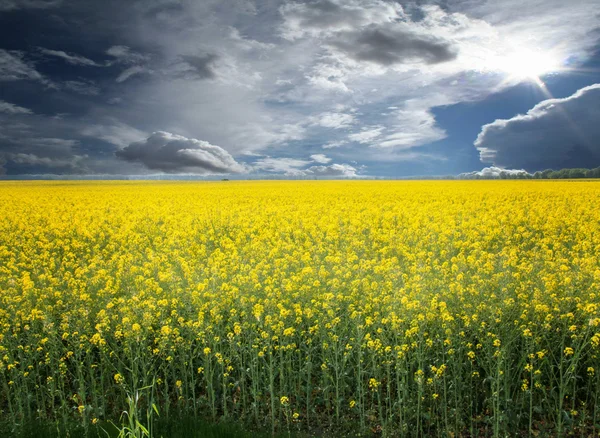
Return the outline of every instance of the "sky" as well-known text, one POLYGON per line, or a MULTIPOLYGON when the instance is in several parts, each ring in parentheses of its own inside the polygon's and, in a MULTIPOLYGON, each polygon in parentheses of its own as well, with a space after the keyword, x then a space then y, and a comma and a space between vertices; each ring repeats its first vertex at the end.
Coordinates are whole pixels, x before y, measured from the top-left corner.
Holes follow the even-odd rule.
POLYGON ((191 175, 210 178, 387 178, 451 175, 469 172, 536 171, 551 168, 600 166, 600 6, 593 0, 167 0, 0 0, 0 173, 3 177, 52 175, 109 177, 120 175, 191 175))

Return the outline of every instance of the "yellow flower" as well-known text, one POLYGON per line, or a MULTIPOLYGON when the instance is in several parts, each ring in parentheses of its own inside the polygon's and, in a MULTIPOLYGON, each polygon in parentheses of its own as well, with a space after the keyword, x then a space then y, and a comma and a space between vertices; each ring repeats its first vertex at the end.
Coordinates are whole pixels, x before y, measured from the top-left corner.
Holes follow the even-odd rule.
POLYGON ((381 384, 382 383, 378 381, 374 378, 370 378, 369 383, 369 388, 374 392, 378 391, 378 389, 381 384))
MULTIPOLYGON (((315 425, 322 419, 332 379, 340 378, 349 389, 368 383, 359 400, 346 399, 346 409, 368 408, 396 395, 398 379, 410 387, 401 408, 409 414, 419 398, 428 416, 422 417, 424 430, 434 430, 444 412, 431 408, 440 402, 444 382, 474 392, 501 359, 522 364, 516 371, 526 404, 515 404, 516 416, 527 417, 528 396, 542 397, 552 387, 552 375, 543 375, 557 357, 568 361, 569 375, 577 369, 575 353, 585 352, 584 373, 571 381, 576 399, 568 399, 568 407, 588 412, 582 401, 595 399, 595 368, 600 344, 600 269, 597 255, 600 244, 600 185, 592 182, 431 182, 337 181, 272 182, 22 182, 0 181, 0 371, 8 385, 0 390, 0 399, 15 400, 14 412, 45 410, 48 391, 69 401, 76 415, 99 414, 91 399, 55 392, 90 385, 92 376, 105 375, 107 406, 117 406, 130 377, 115 372, 133 364, 132 377, 139 364, 155 377, 162 400, 183 400, 183 370, 197 370, 195 389, 198 394, 216 394, 215 406, 230 406, 241 416, 252 415, 252 407, 244 402, 255 389, 251 385, 273 379, 277 387, 296 381, 294 392, 311 395, 307 413, 316 412, 315 425), (9 396, 28 389, 31 405, 9 396), (200 359, 187 354, 199 348, 200 359), (79 383, 81 366, 88 367, 79 383)), ((292 394, 279 398, 287 420, 303 418, 291 409, 292 394)), ((501 366, 499 383, 504 385, 509 369, 501 366)), ((489 414, 479 402, 474 416, 489 414)), ((542 412, 539 421, 552 421, 542 412)))

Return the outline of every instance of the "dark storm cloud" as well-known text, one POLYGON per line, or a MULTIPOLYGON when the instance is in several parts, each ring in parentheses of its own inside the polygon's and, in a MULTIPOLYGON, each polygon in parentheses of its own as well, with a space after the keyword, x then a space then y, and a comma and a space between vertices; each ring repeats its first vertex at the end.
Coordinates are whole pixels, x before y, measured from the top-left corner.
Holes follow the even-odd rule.
POLYGON ((0 137, 0 162, 4 170, 0 170, 1 174, 9 166, 12 170, 17 169, 21 172, 27 173, 34 169, 50 169, 55 173, 64 173, 85 172, 87 168, 84 162, 88 156, 79 152, 78 148, 80 144, 77 140, 54 137, 42 137, 38 129, 23 121, 29 119, 15 118, 22 115, 28 115, 31 121, 41 116, 20 112, 11 112, 8 116, 0 117, 0 122, 3 127, 0 137))
POLYGON ((127 161, 141 163, 149 169, 172 173, 185 172, 203 174, 215 174, 240 173, 244 171, 244 167, 240 164, 226 151, 222 148, 201 140, 193 139, 161 131, 153 133, 148 139, 132 143, 123 149, 116 152, 116 156, 127 161))
POLYGON ((525 115, 519 115, 507 120, 497 120, 490 124, 484 126, 475 143, 482 161, 492 163, 496 166, 512 168, 521 168, 531 171, 552 168, 556 169, 578 167, 592 168, 600 165, 600 98, 600 83, 579 90, 571 96, 563 99, 549 99, 538 104, 525 115))
POLYGON ((186 55, 181 56, 182 61, 190 68, 181 73, 185 76, 195 76, 201 79, 211 79, 216 76, 213 69, 214 63, 218 58, 218 55, 211 53, 200 56, 186 55))
POLYGON ((85 168, 80 167, 81 162, 87 158, 87 156, 73 155, 66 158, 57 158, 41 157, 34 154, 16 153, 8 155, 9 160, 14 164, 19 165, 41 167, 53 169, 60 169, 64 172, 80 171, 85 168))
POLYGON ((370 27, 365 29, 340 33, 330 44, 341 51, 354 60, 372 62, 384 66, 412 62, 422 62, 426 64, 436 64, 450 61, 456 58, 457 52, 448 42, 402 29, 387 27, 370 27))

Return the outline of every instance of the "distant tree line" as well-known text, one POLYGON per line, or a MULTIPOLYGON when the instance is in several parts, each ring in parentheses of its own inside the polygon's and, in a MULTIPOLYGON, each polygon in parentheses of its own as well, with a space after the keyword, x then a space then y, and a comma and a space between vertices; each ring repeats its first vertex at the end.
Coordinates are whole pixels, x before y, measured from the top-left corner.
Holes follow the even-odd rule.
POLYGON ((535 172, 532 176, 533 179, 566 179, 589 178, 600 178, 600 167, 592 169, 579 168, 563 169, 555 171, 551 169, 547 169, 543 171, 535 172))
POLYGON ((497 173, 484 174, 474 173, 462 174, 457 178, 462 179, 567 179, 600 178, 600 167, 592 169, 580 168, 570 168, 558 170, 548 169, 542 171, 538 171, 532 174, 525 171, 501 171, 497 173))

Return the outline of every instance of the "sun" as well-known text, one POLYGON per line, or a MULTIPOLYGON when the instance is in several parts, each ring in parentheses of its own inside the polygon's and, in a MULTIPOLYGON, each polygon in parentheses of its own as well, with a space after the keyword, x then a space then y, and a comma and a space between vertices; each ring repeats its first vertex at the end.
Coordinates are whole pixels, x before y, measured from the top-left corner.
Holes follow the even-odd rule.
POLYGON ((558 70, 560 66, 558 60, 548 53, 542 53, 529 50, 521 49, 507 55, 500 61, 504 64, 501 68, 507 73, 516 77, 534 79, 538 79, 542 76, 558 70))
POLYGON ((561 67, 561 63, 558 57, 549 52, 536 51, 528 49, 520 48, 494 57, 491 67, 495 70, 505 73, 512 79, 520 81, 527 80, 536 82, 540 82, 542 76, 559 71, 561 67))

